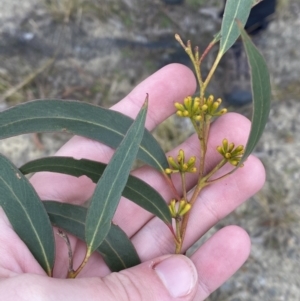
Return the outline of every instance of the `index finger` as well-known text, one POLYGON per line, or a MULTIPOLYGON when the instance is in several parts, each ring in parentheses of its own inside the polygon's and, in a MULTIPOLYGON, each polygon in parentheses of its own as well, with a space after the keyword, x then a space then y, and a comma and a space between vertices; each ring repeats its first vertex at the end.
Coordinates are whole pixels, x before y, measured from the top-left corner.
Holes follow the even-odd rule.
POLYGON ((191 70, 184 65, 176 64, 172 64, 166 66, 155 73, 140 84, 134 89, 122 100, 112 107, 111 109, 122 113, 130 117, 135 118, 143 103, 147 93, 149 93, 149 104, 146 123, 146 128, 151 131, 159 124, 168 117, 175 112, 174 102, 181 102, 186 96, 191 95, 195 92, 196 84, 195 78, 191 70))

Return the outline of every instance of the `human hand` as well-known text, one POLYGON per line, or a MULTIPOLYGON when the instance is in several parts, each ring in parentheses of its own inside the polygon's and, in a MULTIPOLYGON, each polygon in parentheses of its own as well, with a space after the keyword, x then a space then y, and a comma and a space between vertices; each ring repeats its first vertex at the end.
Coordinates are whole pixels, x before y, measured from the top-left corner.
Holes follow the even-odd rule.
MULTIPOLYGON (((0 216, 0 300, 65 300, 89 300, 122 301, 128 300, 201 301, 228 279, 245 261, 250 252, 250 240, 245 231, 235 226, 229 226, 222 229, 215 234, 192 255, 190 259, 181 255, 171 255, 174 251, 174 241, 170 231, 160 220, 128 200, 123 198, 120 203, 113 221, 120 226, 131 239, 143 264, 117 273, 111 273, 99 254, 93 254, 85 267, 76 279, 65 279, 68 266, 68 252, 64 241, 56 236, 56 259, 53 278, 48 277, 26 247, 13 230, 1 208, 0 216)), ((206 187, 193 207, 191 213, 183 247, 184 252, 209 229, 261 188, 265 175, 263 166, 258 159, 250 155, 243 167, 225 179, 206 187)), ((185 96, 193 94, 196 84, 195 79, 191 71, 182 65, 174 64, 165 67, 147 79, 133 90, 130 94, 111 108, 134 118, 143 103, 146 93, 149 93, 149 105, 146 126, 150 131, 175 111, 174 102, 181 102, 185 96)), ((76 178, 65 175, 42 172, 33 176, 31 181, 41 198, 77 204, 81 204, 91 197, 95 186, 87 177, 76 178)), ((237 144, 245 144, 250 128, 250 122, 239 114, 229 113, 216 120, 211 127, 207 157, 207 171, 219 160, 216 147, 224 137, 237 144)), ((75 136, 58 151, 57 155, 89 159, 108 163, 113 153, 112 149, 95 141, 75 136)), ((150 167, 142 167, 132 173, 157 189, 166 200, 172 199, 172 193, 166 186, 164 177, 150 167)), ((74 255, 74 269, 80 264, 85 254, 85 244, 70 235, 70 241, 74 255)), ((192 136, 170 153, 176 155, 179 148, 183 148, 187 156, 199 153, 197 137, 192 136)), ((187 184, 190 190, 196 183, 196 175, 189 175, 187 184)))

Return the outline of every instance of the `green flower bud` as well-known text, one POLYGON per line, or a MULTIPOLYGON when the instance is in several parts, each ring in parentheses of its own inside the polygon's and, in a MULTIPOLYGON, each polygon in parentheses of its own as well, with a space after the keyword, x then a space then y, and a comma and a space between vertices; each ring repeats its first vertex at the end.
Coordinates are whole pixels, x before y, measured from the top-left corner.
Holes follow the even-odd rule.
POLYGON ((180 110, 181 111, 185 110, 185 107, 180 103, 176 102, 174 105, 176 109, 180 110))
POLYGON ((191 208, 191 204, 188 203, 187 202, 181 211, 178 211, 178 215, 182 216, 186 214, 191 208))

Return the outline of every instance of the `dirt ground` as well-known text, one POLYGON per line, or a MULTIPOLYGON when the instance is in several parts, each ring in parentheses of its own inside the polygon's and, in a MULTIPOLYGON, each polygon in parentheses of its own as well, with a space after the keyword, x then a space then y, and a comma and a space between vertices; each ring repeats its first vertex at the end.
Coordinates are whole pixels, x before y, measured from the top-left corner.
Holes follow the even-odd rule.
MULTIPOLYGON (((185 55, 173 38, 176 32, 203 48, 218 30, 220 23, 218 16, 220 1, 186 0, 184 5, 175 6, 165 5, 159 0, 102 0, 100 6, 97 0, 48 1, 28 0, 1 0, 0 5, 0 110, 25 101, 40 98, 54 98, 77 99, 109 107, 123 97, 137 84, 160 67, 171 62, 189 64, 185 55), (54 62, 46 67, 54 56, 54 62)), ((225 225, 235 224, 247 229, 252 241, 251 256, 241 270, 206 300, 245 301, 295 301, 300 300, 300 184, 300 81, 300 2, 296 0, 281 0, 274 20, 256 41, 267 61, 272 79, 272 105, 269 123, 255 152, 267 169, 267 181, 262 191, 217 225, 199 241, 198 246, 210 235, 225 225)), ((34 158, 52 154, 70 137, 57 134, 43 134, 38 136, 28 135, 7 139, 0 142, 0 151, 10 157, 18 166, 34 158)), ((186 133, 174 131, 174 125, 180 129, 177 118, 172 118, 156 131, 155 135, 161 141, 165 141, 164 148, 169 149, 185 137, 186 133)), ((215 94, 223 95, 222 83, 216 78, 211 87, 215 94)), ((250 107, 232 108, 249 116, 250 107)))

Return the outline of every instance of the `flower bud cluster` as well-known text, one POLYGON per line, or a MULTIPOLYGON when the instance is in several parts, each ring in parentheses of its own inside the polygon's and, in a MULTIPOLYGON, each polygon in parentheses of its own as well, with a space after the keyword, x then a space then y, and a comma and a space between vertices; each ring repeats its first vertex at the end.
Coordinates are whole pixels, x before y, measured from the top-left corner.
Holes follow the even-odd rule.
POLYGON ((190 157, 190 158, 186 163, 185 160, 185 155, 183 150, 181 149, 180 148, 178 155, 176 159, 175 159, 171 156, 168 157, 168 161, 170 165, 170 168, 165 169, 165 172, 168 174, 179 172, 183 173, 187 173, 187 172, 191 173, 195 173, 197 170, 197 168, 195 166, 196 161, 196 157, 194 156, 190 157))
POLYGON ((221 98, 219 98, 216 100, 214 100, 214 96, 212 95, 211 94, 208 98, 204 98, 204 103, 203 107, 206 106, 206 108, 205 112, 207 115, 214 116, 220 116, 228 112, 226 108, 220 109, 219 108, 222 102, 221 98))
POLYGON ((239 164, 243 154, 244 154, 244 146, 242 145, 240 145, 235 148, 234 142, 229 144, 227 139, 223 139, 222 144, 222 146, 219 146, 217 147, 217 151, 230 163, 235 166, 236 166, 239 164))
POLYGON ((220 110, 219 108, 222 101, 219 97, 215 102, 214 97, 215 96, 210 95, 208 98, 204 98, 203 103, 203 105, 201 105, 200 99, 201 98, 197 97, 192 98, 191 96, 186 97, 184 100, 183 104, 177 102, 174 104, 177 110, 176 114, 180 117, 187 117, 196 121, 200 121, 204 115, 215 116, 219 116, 225 114, 228 110, 224 108, 220 110))
POLYGON ((193 98, 190 96, 189 96, 185 98, 183 104, 177 102, 174 104, 177 110, 176 114, 180 117, 188 117, 196 121, 200 121, 202 117, 201 116, 200 98, 198 97, 193 98))
POLYGON ((169 205, 169 207, 171 214, 172 218, 177 218, 182 216, 186 214, 191 208, 191 204, 189 203, 185 200, 180 200, 179 202, 174 199, 172 199, 169 205))

